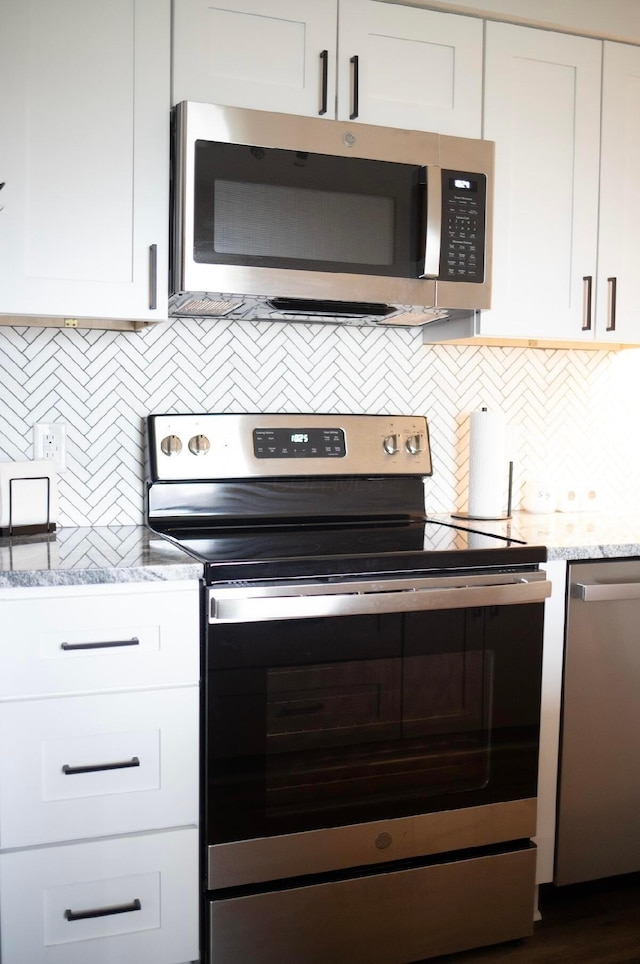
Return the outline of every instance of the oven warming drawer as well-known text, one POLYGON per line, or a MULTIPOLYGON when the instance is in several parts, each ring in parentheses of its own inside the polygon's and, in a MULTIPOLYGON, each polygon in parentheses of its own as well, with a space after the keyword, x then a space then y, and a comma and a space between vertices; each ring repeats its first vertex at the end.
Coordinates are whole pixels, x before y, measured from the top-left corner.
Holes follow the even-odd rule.
POLYGON ((354 615, 410 612, 492 606, 503 606, 541 602, 551 595, 551 583, 547 581, 545 571, 536 571, 429 577, 429 578, 342 581, 337 583, 308 582, 226 587, 211 586, 208 596, 209 623, 250 622, 270 620, 315 618, 354 615))
POLYGON ((455 859, 442 863, 280 891, 209 901, 210 961, 214 964, 236 964, 241 961, 253 964, 328 964, 352 964, 355 959, 372 964, 397 964, 525 937, 533 933, 532 898, 535 874, 535 847, 531 846, 469 859, 455 859))

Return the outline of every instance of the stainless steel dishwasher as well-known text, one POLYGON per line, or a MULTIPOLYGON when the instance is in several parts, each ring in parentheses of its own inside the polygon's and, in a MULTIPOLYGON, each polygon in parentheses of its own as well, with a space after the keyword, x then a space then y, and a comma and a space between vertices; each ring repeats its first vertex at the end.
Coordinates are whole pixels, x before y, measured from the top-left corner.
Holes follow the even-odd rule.
POLYGON ((568 884, 632 872, 640 871, 640 764, 640 558, 631 560, 576 563, 569 566, 568 611, 564 675, 555 884, 568 884))

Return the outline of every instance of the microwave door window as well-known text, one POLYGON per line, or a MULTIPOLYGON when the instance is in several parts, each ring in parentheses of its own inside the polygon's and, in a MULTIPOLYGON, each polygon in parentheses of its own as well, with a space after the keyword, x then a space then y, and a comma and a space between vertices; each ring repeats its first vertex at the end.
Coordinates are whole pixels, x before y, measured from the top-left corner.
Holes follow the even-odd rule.
POLYGON ((424 201, 423 171, 418 166, 207 142, 196 143, 194 258, 196 262, 410 277, 417 277, 420 252, 419 228, 424 201))

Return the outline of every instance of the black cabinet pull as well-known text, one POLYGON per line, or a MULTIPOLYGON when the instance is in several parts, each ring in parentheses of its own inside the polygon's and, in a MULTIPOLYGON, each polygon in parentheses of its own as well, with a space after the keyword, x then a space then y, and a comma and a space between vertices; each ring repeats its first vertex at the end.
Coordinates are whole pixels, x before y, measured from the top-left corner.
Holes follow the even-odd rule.
POLYGON ((77 766, 71 766, 67 764, 62 766, 62 772, 66 775, 73 775, 94 772, 137 767, 141 766, 139 758, 134 756, 131 760, 100 764, 77 766))
POLYGON ((350 58, 350 62, 353 67, 353 108, 350 114, 350 119, 356 119, 359 114, 359 57, 355 55, 350 58))
POLYGON ((151 244, 149 247, 149 308, 154 311, 157 307, 157 244, 151 244))
POLYGON ((137 898, 128 904, 114 905, 107 907, 99 908, 82 911, 73 911, 70 909, 65 909, 64 916, 67 921, 74 921, 107 916, 141 910, 141 901, 137 898))
POLYGON ((608 315, 606 331, 611 332, 616 331, 616 313, 617 291, 617 277, 607 277, 608 287, 608 315))
POLYGON ((321 66, 321 104, 319 112, 318 110, 319 115, 324 115, 327 111, 328 87, 328 50, 324 49, 320 54, 321 66))
POLYGON ((583 316, 582 331, 590 331, 592 326, 592 290, 593 280, 592 276, 583 276, 583 316))
POLYGON ((140 641, 138 637, 132 637, 131 639, 123 640, 112 640, 95 642, 75 643, 71 643, 65 642, 61 643, 60 647, 63 651, 84 650, 89 650, 103 648, 110 648, 132 646, 140 645, 140 641))

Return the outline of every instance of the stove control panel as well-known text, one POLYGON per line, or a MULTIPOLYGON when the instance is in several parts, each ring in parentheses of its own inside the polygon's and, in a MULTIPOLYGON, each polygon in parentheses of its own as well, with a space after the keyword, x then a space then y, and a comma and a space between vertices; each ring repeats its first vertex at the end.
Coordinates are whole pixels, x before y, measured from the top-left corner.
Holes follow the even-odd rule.
POLYGON ((181 481, 340 475, 395 475, 428 476, 432 473, 427 419, 422 416, 282 414, 244 415, 203 413, 150 415, 147 420, 147 440, 149 475, 150 481, 181 481))

